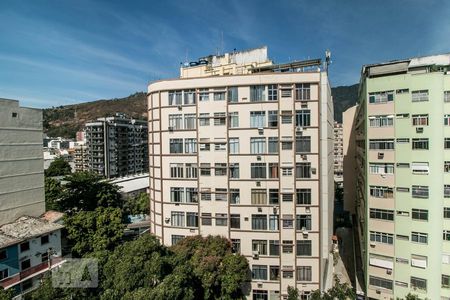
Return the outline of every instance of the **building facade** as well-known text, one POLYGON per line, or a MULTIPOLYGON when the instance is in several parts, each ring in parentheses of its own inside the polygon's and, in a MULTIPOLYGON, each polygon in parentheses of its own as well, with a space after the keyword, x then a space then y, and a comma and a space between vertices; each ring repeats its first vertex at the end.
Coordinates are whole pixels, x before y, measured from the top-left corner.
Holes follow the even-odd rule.
POLYGON ((122 114, 117 114, 113 117, 100 118, 94 122, 86 123, 85 127, 86 149, 87 158, 85 164, 87 164, 89 170, 95 172, 108 178, 119 177, 148 172, 148 144, 147 121, 130 119, 122 114))
POLYGON ((23 215, 39 216, 45 211, 44 191, 44 175, 42 145, 43 130, 42 126, 42 111, 39 109, 20 107, 17 100, 0 99, 0 225, 9 222, 13 221, 23 215))
MULTIPOLYGON (((217 76, 205 76, 161 81, 150 84, 148 89, 150 202, 151 232, 158 236, 165 245, 173 245, 181 238, 192 235, 221 235, 230 239, 234 249, 249 260, 253 278, 250 299, 276 299, 287 295, 287 286, 297 286, 306 300, 311 290, 329 288, 332 264, 329 260, 331 245, 334 188, 333 183, 333 110, 327 73, 320 70, 320 62, 286 69, 282 73, 275 70, 286 68, 286 64, 266 66, 267 58, 258 58, 265 64, 252 63, 246 75, 233 74, 217 76)), ((181 74, 190 74, 182 69, 181 74)))
POLYGON ((334 124, 334 174, 338 181, 342 181, 343 171, 343 128, 342 124, 335 121, 334 124))
POLYGON ((450 55, 422 57, 364 66, 362 70, 359 105, 354 123, 356 144, 356 199, 356 211, 360 236, 367 295, 370 299, 402 299, 409 293, 416 294, 422 299, 450 299, 450 149, 450 75, 450 55))

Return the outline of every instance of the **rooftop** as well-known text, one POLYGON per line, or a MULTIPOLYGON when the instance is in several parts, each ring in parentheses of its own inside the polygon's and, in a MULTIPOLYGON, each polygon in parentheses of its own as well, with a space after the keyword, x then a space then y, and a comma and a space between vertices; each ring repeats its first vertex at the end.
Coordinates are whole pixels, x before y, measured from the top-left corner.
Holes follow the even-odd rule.
POLYGON ((11 245, 16 244, 29 239, 35 237, 58 230, 64 227, 58 224, 53 223, 46 220, 28 216, 22 216, 12 223, 8 223, 0 226, 0 249, 11 245))
POLYGON ((111 183, 118 185, 121 189, 120 188, 120 192, 127 193, 138 190, 148 188, 149 186, 149 176, 148 172, 143 174, 137 175, 118 178, 111 181, 111 183))

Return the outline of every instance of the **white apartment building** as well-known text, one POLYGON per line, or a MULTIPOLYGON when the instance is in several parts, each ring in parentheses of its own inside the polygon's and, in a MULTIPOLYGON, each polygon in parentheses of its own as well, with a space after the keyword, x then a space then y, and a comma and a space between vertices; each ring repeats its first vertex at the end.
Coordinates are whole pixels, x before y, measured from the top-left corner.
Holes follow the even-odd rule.
POLYGON ((336 181, 338 181, 342 182, 343 170, 343 161, 344 157, 343 150, 344 150, 343 143, 343 128, 342 123, 334 122, 334 173, 336 181))
POLYGON ((38 216, 45 212, 44 193, 44 166, 42 148, 42 111, 39 109, 20 107, 18 100, 0 99, 0 225, 6 223, 11 222, 23 215, 38 216))
POLYGON ((330 259, 334 189, 333 180, 333 107, 327 73, 321 69, 321 60, 315 60, 276 65, 267 59, 267 47, 211 57, 181 68, 181 79, 165 80, 151 83, 148 89, 150 202, 151 232, 158 236, 165 245, 172 245, 185 236, 194 235, 221 235, 228 238, 236 251, 244 255, 249 261, 253 279, 249 299, 279 299, 287 296, 288 285, 300 289, 302 299, 306 299, 312 290, 330 288, 333 263, 330 259))

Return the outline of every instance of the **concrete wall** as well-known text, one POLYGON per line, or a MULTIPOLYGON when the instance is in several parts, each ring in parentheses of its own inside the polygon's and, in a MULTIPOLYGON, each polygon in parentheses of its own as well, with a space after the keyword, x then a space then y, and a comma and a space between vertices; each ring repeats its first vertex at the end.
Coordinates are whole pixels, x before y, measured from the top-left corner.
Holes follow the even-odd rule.
POLYGON ((343 162, 344 168, 344 172, 343 176, 344 182, 344 209, 348 211, 352 214, 356 213, 355 212, 356 192, 355 188, 356 184, 356 152, 356 143, 354 127, 355 113, 356 115, 357 105, 349 108, 343 113, 343 152, 344 158, 343 162))

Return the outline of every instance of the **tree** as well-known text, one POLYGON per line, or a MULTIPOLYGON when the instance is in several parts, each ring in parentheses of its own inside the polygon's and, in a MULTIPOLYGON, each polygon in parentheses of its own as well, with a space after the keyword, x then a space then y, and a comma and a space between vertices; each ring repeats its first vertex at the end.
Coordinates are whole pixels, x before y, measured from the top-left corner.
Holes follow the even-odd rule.
POLYGON ((419 296, 414 294, 408 293, 405 298, 405 300, 420 300, 419 296))
POLYGON ((334 275, 334 283, 333 287, 329 289, 325 292, 322 294, 319 289, 315 291, 311 294, 310 299, 313 300, 332 300, 337 299, 341 300, 354 299, 356 298, 356 294, 352 288, 348 283, 345 283, 341 284, 339 279, 337 275, 334 275))
POLYGON ((2 287, 0 287, 0 300, 10 300, 12 299, 14 295, 13 293, 13 289, 4 290, 4 288, 2 287))
POLYGON ((121 196, 119 193, 119 187, 104 180, 103 178, 96 174, 88 172, 78 172, 64 178, 67 182, 64 187, 64 192, 59 205, 63 211, 70 210, 79 210, 92 211, 99 207, 115 207, 122 208, 122 201, 121 196))
POLYGON ((149 197, 147 193, 141 193, 135 197, 127 199, 124 202, 124 213, 127 215, 149 214, 149 197))
POLYGON ((60 205, 60 200, 63 196, 64 191, 61 185, 60 181, 50 177, 45 177, 45 202, 46 210, 54 210, 59 211, 61 210, 60 205))
POLYGON ((68 162, 63 159, 65 158, 59 157, 52 162, 47 170, 45 170, 45 176, 49 177, 58 176, 62 176, 66 175, 71 174, 71 167, 68 162))
POLYGON ((290 286, 289 285, 287 289, 288 295, 288 296, 287 300, 298 300, 299 298, 299 290, 296 288, 294 288, 290 286))
POLYGON ((106 208, 100 207, 92 211, 82 211, 69 215, 65 215, 64 222, 68 234, 67 239, 73 244, 72 253, 81 257, 93 252, 108 250, 112 250, 122 242, 124 227, 122 223, 122 214, 120 208, 106 208))

